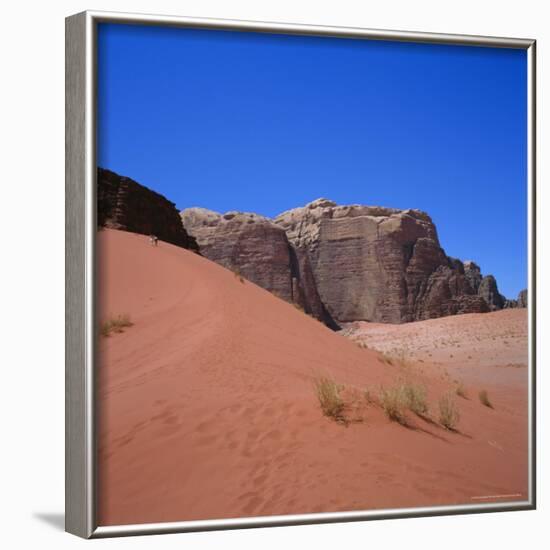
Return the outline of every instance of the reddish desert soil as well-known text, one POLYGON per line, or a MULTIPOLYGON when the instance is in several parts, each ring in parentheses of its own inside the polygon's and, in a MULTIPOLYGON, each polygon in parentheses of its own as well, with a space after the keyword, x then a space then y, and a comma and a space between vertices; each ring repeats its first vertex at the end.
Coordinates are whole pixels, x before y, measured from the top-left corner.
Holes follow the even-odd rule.
POLYGON ((498 388, 520 389, 522 393, 527 392, 528 362, 528 318, 526 309, 508 309, 491 313, 479 314, 468 314, 399 325, 393 325, 363 322, 350 323, 345 326, 342 334, 373 349, 395 358, 405 358, 419 367, 423 363, 430 363, 465 383, 471 383, 498 388))
MULTIPOLYGON (((480 364, 480 369, 491 373, 487 380, 463 375, 469 398, 455 397, 461 416, 457 432, 445 430, 438 422, 438 399, 456 387, 448 364, 432 364, 420 357, 391 359, 391 365, 379 352, 361 347, 260 288, 192 252, 163 243, 154 248, 144 236, 104 229, 98 235, 100 307, 97 315, 101 321, 127 313, 134 325, 100 339, 98 389, 99 499, 98 518, 101 525, 295 514, 520 500, 527 499, 527 417, 526 368, 480 364), (426 385, 430 410, 426 419, 407 412, 407 427, 387 420, 376 399, 381 386, 389 387, 402 380, 426 385), (318 375, 329 375, 345 387, 347 426, 322 415, 313 385, 318 375), (495 409, 483 406, 476 397, 480 388, 487 388, 495 409), (372 404, 363 399, 365 388, 375 397, 372 404)), ((510 323, 518 337, 509 341, 526 350, 525 331, 520 328, 523 311, 483 316, 488 335, 510 323)), ((464 332, 460 347, 469 345, 467 316, 461 317, 450 333, 455 338, 464 332)), ((399 331, 411 328, 383 325, 400 341, 399 331)), ((424 336, 428 354, 431 327, 424 336)), ((449 320, 428 321, 436 328, 449 320)), ((371 338, 365 333, 353 338, 371 338)))

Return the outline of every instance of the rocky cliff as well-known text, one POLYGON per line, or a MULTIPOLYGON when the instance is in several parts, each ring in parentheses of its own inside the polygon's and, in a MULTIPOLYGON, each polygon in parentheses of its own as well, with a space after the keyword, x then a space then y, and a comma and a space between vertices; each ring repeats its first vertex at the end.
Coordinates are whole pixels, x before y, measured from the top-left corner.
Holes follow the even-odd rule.
POLYGON ((340 206, 326 199, 318 199, 308 205, 285 212, 273 220, 285 229, 290 241, 299 252, 309 257, 321 299, 333 318, 342 322, 357 320, 397 323, 468 312, 481 312, 489 310, 487 304, 472 288, 465 274, 462 262, 447 257, 439 242, 436 229, 431 219, 426 213, 416 210, 404 210, 356 205, 340 206))
POLYGON ((232 212, 221 214, 199 208, 187 209, 181 213, 184 226, 197 240, 205 256, 231 269, 236 269, 253 282, 300 306, 307 312, 329 324, 359 320, 398 323, 464 313, 493 311, 504 307, 508 303, 499 292, 495 278, 490 275, 484 277, 475 262, 463 262, 447 256, 440 245, 435 226, 427 214, 418 210, 405 210, 357 205, 339 206, 327 199, 319 199, 304 206, 284 212, 272 220, 255 214, 232 212))
POLYGON ((484 299, 488 306, 490 311, 496 311, 504 308, 507 300, 504 296, 500 294, 495 277, 491 275, 482 276, 480 268, 478 265, 471 261, 467 261, 464 263, 465 273, 470 285, 475 292, 484 299))
POLYGON ((304 206, 284 212, 272 220, 255 214, 234 212, 221 214, 200 208, 189 208, 180 214, 187 231, 196 238, 205 256, 231 269, 236 269, 251 281, 300 306, 307 312, 329 324, 360 320, 397 323, 465 313, 479 313, 501 309, 506 303, 492 275, 483 276, 479 267, 473 262, 464 262, 448 257, 440 245, 435 226, 427 214, 418 210, 406 210, 358 205, 340 206, 327 199, 319 199, 304 206))
POLYGON ((129 178, 121 176, 109 170, 98 168, 97 181, 97 222, 99 227, 108 227, 148 235, 153 234, 163 241, 198 252, 198 246, 195 239, 189 235, 184 228, 178 212, 174 204, 161 195, 149 189, 129 178))
POLYGON ((505 299, 503 308, 528 308, 528 298, 527 289, 522 289, 518 294, 517 299, 505 299))
POLYGON ((298 255, 294 247, 289 243, 285 230, 269 219, 253 213, 227 212, 223 215, 203 208, 191 208, 181 212, 181 219, 188 232, 196 238, 203 255, 246 278, 316 317, 330 326, 336 326, 320 300, 312 270, 307 255, 298 255))

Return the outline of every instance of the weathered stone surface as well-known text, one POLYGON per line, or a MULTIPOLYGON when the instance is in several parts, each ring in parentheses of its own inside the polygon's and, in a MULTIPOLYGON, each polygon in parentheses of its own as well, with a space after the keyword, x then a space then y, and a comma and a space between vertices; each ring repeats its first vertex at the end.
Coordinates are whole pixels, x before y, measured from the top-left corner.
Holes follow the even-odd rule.
POLYGON ((284 229, 262 216, 251 213, 230 212, 222 214, 201 208, 190 208, 181 212, 181 219, 188 232, 197 239, 203 255, 229 269, 236 271, 249 280, 270 291, 284 300, 297 305, 305 311, 330 325, 332 321, 321 303, 315 283, 308 256, 304 254, 298 254, 290 244, 284 229))
POLYGON ((527 289, 523 289, 525 290, 520 291, 518 295, 517 301, 518 307, 523 308, 527 308, 528 306, 528 293, 527 289))
POLYGON ((491 311, 499 310, 504 307, 505 299, 499 292, 496 280, 491 274, 483 277, 479 285, 478 291, 478 295, 484 299, 491 311))
POLYGON ((482 276, 480 268, 475 262, 469 260, 464 262, 464 269, 466 277, 470 285, 475 293, 477 293, 483 277, 482 276))
POLYGON ((129 178, 121 176, 109 170, 98 168, 97 181, 97 220, 98 226, 128 231, 148 235, 156 235, 159 240, 198 252, 198 246, 194 238, 189 236, 183 226, 178 212, 174 204, 161 195, 149 189, 129 178))
POLYGON ((527 289, 523 289, 525 290, 520 291, 518 295, 517 299, 506 299, 504 304, 504 308, 528 308, 528 300, 527 289))
POLYGON ((404 210, 356 205, 340 206, 326 199, 319 199, 307 205, 285 212, 273 220, 286 230, 290 241, 296 248, 309 256, 321 300, 333 318, 340 322, 359 320, 398 323, 464 312, 486 310, 486 304, 476 297, 465 275, 462 262, 447 257, 439 243, 435 226, 427 214, 417 210, 404 210))
POLYGON ((272 220, 250 213, 229 212, 223 215, 200 208, 187 209, 181 213, 184 226, 197 240, 205 256, 231 269, 237 268, 245 277, 330 324, 359 320, 398 323, 464 313, 479 313, 501 308, 505 305, 492 276, 483 277, 480 268, 473 261, 463 264, 460 260, 448 257, 440 245, 435 226, 429 216, 421 211, 357 205, 339 206, 327 199, 319 199, 304 206, 284 212, 272 220))

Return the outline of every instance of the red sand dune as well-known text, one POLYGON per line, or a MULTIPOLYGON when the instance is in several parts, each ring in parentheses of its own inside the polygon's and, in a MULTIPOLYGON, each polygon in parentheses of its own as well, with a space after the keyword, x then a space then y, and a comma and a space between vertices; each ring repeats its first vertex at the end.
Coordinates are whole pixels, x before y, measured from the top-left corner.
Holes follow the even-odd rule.
POLYGON ((100 338, 98 394, 99 493, 98 520, 103 525, 311 513, 483 502, 498 500, 524 500, 527 496, 527 412, 525 387, 512 388, 495 399, 495 410, 483 406, 476 398, 478 386, 468 386, 469 399, 456 398, 462 415, 457 432, 448 432, 437 423, 437 399, 454 386, 435 364, 385 363, 377 352, 364 349, 262 289, 198 255, 164 243, 152 248, 145 236, 105 229, 98 233, 100 320, 127 313, 134 324, 122 333, 100 338), (373 393, 400 380, 420 381, 427 386, 431 420, 409 414, 409 428, 388 420, 377 404, 367 404, 361 394, 367 388, 373 393), (345 394, 349 402, 355 396, 357 409, 346 411, 350 418, 363 417, 363 421, 344 426, 322 415, 312 383, 318 374, 327 374, 346 386, 345 394))

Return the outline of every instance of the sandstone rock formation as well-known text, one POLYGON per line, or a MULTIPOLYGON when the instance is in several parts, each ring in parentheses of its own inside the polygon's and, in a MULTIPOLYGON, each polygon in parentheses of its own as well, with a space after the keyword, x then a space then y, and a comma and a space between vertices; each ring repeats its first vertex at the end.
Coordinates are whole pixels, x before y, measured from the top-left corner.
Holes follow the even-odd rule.
POLYGON ((487 311, 487 306, 471 287, 465 275, 462 262, 447 257, 439 242, 434 224, 427 214, 418 210, 404 210, 356 205, 340 206, 326 199, 319 199, 307 205, 283 213, 273 220, 286 230, 290 241, 300 253, 309 256, 320 297, 332 317, 339 322, 358 320, 398 323, 459 313, 487 311))
POLYGON ((464 262, 464 269, 466 277, 469 283, 473 290, 477 293, 478 292, 483 276, 482 278, 480 267, 473 261, 468 260, 464 262))
POLYGON ((528 298, 527 289, 523 289, 525 290, 520 291, 518 295, 517 301, 518 307, 523 308, 527 308, 528 306, 528 298))
POLYGON ((287 301, 296 305, 329 325, 335 325, 323 306, 316 288, 315 282, 307 256, 297 256, 295 249, 290 245, 285 230, 267 218, 253 213, 228 212, 223 215, 203 208, 189 208, 181 212, 181 218, 186 229, 199 243, 202 255, 232 270, 287 301))
POLYGON ((183 224, 189 233, 197 239, 203 254, 210 259, 239 272, 253 282, 295 304, 330 325, 358 320, 398 323, 464 313, 493 311, 505 307, 505 299, 500 295, 494 276, 483 276, 477 264, 448 257, 440 245, 435 226, 429 216, 421 211, 357 205, 339 206, 327 199, 319 199, 304 206, 284 212, 272 220, 252 213, 229 212, 221 214, 200 208, 190 208, 181 213, 183 224))
POLYGON ((506 299, 499 293, 496 280, 493 275, 488 275, 483 277, 478 288, 478 293, 485 301, 488 305, 491 311, 499 310, 503 308, 506 299))
POLYGON ((504 308, 528 308, 528 300, 527 289, 522 289, 518 294, 517 299, 505 299, 504 308))
POLYGON ((488 306, 490 311, 496 311, 504 308, 517 307, 527 307, 518 305, 519 300, 508 300, 499 292, 497 282, 493 275, 482 276, 481 271, 478 265, 471 261, 464 262, 465 273, 470 285, 475 292, 484 299, 488 306))
POLYGON ((99 227, 108 227, 148 235, 153 234, 163 241, 198 252, 198 246, 195 239, 187 234, 175 205, 163 196, 149 189, 129 178, 121 176, 109 170, 98 168, 97 181, 97 222, 99 227))

